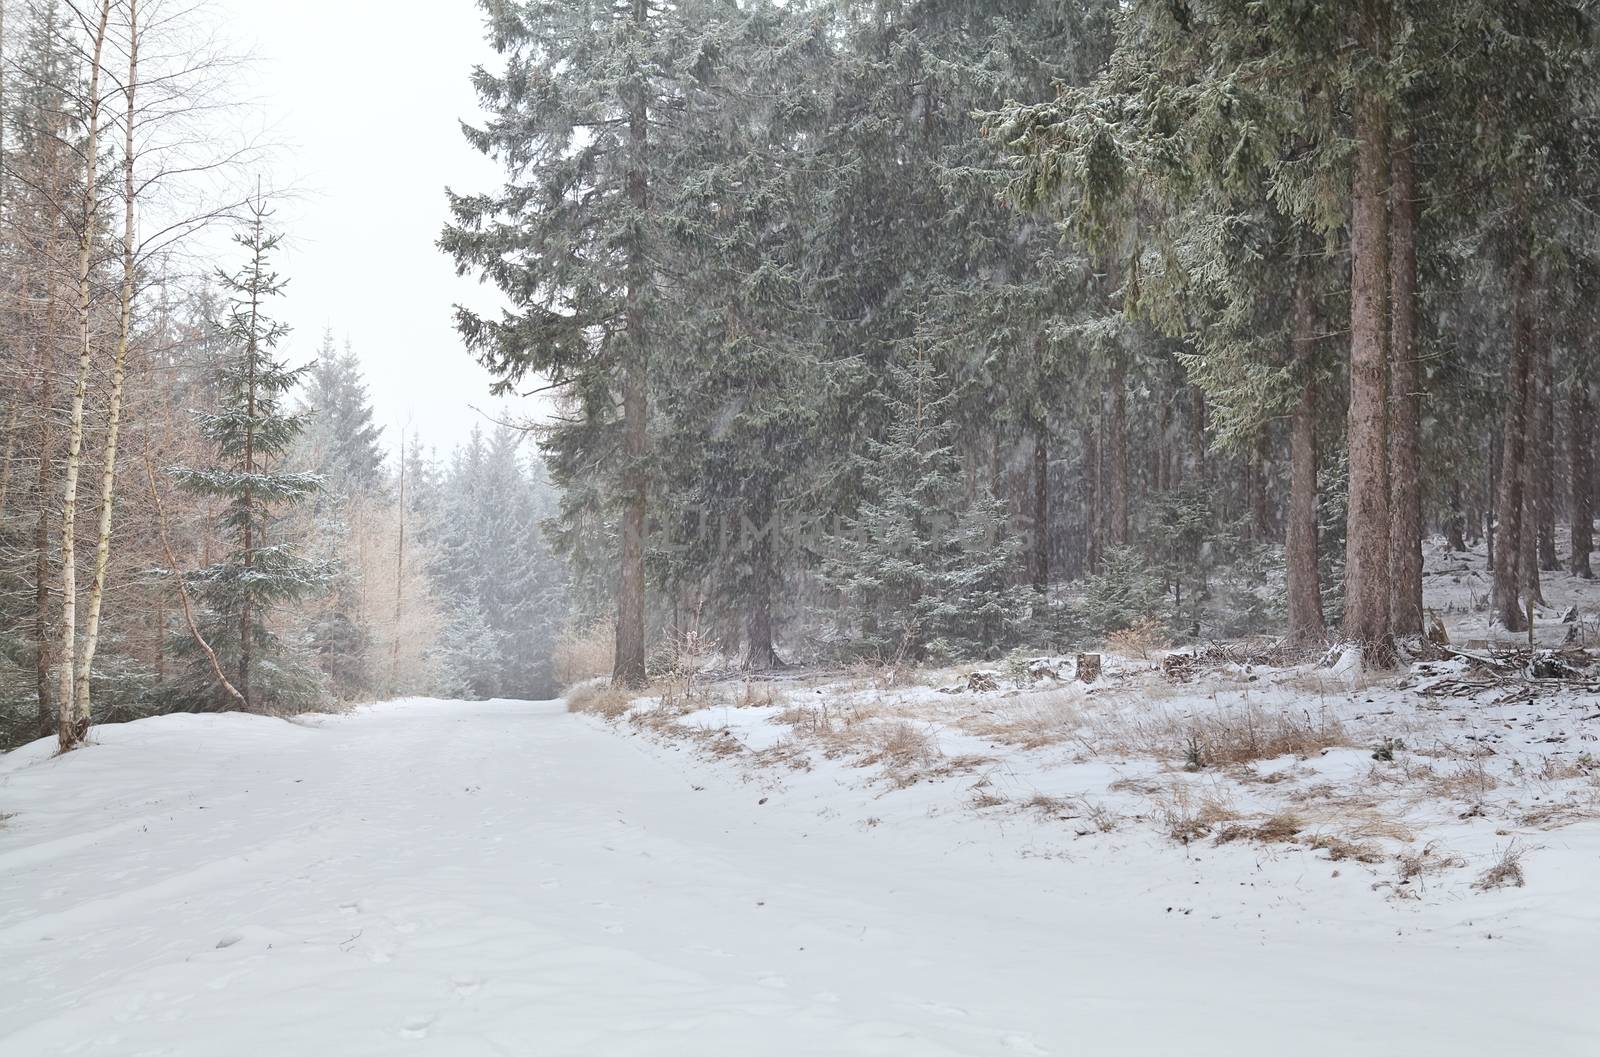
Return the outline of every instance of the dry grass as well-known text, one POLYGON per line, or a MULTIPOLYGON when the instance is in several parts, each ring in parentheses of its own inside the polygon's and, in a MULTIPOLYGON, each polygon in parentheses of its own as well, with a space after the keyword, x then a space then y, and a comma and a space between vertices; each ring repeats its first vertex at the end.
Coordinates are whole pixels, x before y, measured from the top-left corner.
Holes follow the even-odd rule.
POLYGON ((614 630, 610 622, 597 622, 584 628, 570 629, 561 635, 552 652, 552 668, 558 684, 564 688, 607 675, 611 672, 614 660, 614 630))
POLYGON ((1005 710, 989 710, 960 717, 957 724, 966 732, 1003 744, 1026 749, 1038 749, 1061 743, 1077 736, 1085 722, 1075 703, 1073 691, 1062 689, 1044 692, 1006 702, 1005 710))
POLYGON ((1318 834, 1311 837, 1308 842, 1312 848, 1327 851, 1332 861, 1352 860, 1368 864, 1374 864, 1382 861, 1384 857, 1382 852, 1374 845, 1368 842, 1351 840, 1343 836, 1332 834, 1318 834))
POLYGON ((740 686, 731 703, 735 708, 768 707, 786 705, 787 696, 783 689, 770 683, 745 680, 740 686))
POLYGON ((1006 805, 1009 801, 1004 797, 996 794, 983 787, 975 787, 971 803, 976 809, 986 809, 1006 805))
POLYGON ((1114 654, 1141 659, 1148 659, 1152 652, 1165 648, 1170 642, 1169 632, 1165 621, 1158 617, 1147 617, 1124 629, 1110 633, 1106 638, 1106 648, 1114 654))
POLYGON ((1265 843, 1281 843, 1292 842, 1305 827, 1305 821, 1291 814, 1281 813, 1271 816, 1255 826, 1239 825, 1227 825, 1218 834, 1216 843, 1226 843, 1238 840, 1247 840, 1265 843))
POLYGON ((1482 756, 1461 764, 1449 772, 1433 774, 1426 779, 1426 786, 1430 794, 1439 798, 1474 803, 1481 802, 1487 794, 1497 787, 1499 783, 1489 772, 1482 756))
POLYGON ((1170 715, 1102 723, 1098 732, 1110 747, 1132 754, 1152 755, 1194 770, 1219 767, 1240 767, 1289 755, 1305 758, 1350 742, 1337 719, 1325 713, 1315 718, 1306 712, 1267 712, 1251 704, 1235 709, 1220 709, 1213 713, 1186 718, 1170 715))
POLYGON ((1022 808, 1036 812, 1043 818, 1061 821, 1080 821, 1086 824, 1078 829, 1079 835, 1086 835, 1092 832, 1108 833, 1114 831, 1120 821, 1120 817, 1102 804, 1082 798, 1060 798, 1038 793, 1022 804, 1022 808))
POLYGON ((1570 760, 1549 756, 1543 759, 1539 776, 1542 781, 1554 782, 1595 777, 1600 771, 1600 763, 1589 753, 1585 752, 1570 760))
POLYGON ((1513 839, 1500 851, 1497 859, 1489 868, 1484 871, 1472 886, 1478 890, 1487 891, 1503 887, 1524 887, 1525 879, 1521 866, 1521 862, 1526 850, 1513 839))
POLYGON ((1418 851, 1398 855, 1396 860, 1398 865, 1398 880, 1403 884, 1416 880, 1422 884, 1430 875, 1465 866, 1465 861, 1458 857, 1441 851, 1437 842, 1430 842, 1418 851))
POLYGON ((1185 783, 1174 782, 1154 795, 1152 817, 1172 839, 1182 844, 1187 844, 1211 834, 1214 828, 1221 823, 1236 820, 1240 817, 1221 791, 1214 790, 1198 795, 1185 783))
POLYGON ((877 724, 863 731, 872 749, 861 761, 864 765, 881 764, 892 769, 903 769, 934 763, 941 755, 936 739, 927 731, 907 721, 902 720, 883 724, 877 724))
POLYGON ((566 703, 568 712, 596 715, 608 721, 614 720, 628 711, 634 700, 634 696, 621 688, 614 688, 608 683, 598 680, 592 680, 573 687, 566 695, 566 703))

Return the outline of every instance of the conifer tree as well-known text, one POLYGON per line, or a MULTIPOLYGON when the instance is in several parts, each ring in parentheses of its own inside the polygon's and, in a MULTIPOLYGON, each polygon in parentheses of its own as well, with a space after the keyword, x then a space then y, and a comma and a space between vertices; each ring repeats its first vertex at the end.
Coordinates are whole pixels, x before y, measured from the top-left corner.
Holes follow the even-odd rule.
POLYGON ((383 429, 374 422, 371 401, 358 359, 348 343, 342 352, 336 348, 331 330, 325 333, 317 358, 305 375, 305 390, 302 400, 303 428, 296 447, 305 453, 302 461, 323 478, 325 494, 346 498, 380 492, 386 483, 382 442, 383 429))
POLYGON ((832 366, 822 354, 818 306, 812 293, 814 266, 804 252, 817 186, 814 145, 824 115, 813 100, 771 90, 775 84, 803 84, 817 76, 829 53, 813 22, 766 1, 728 9, 729 25, 715 64, 702 77, 714 90, 685 126, 686 148, 678 162, 689 176, 673 214, 671 246, 680 271, 670 295, 681 354, 656 379, 661 415, 663 542, 653 564, 667 587, 707 586, 713 607, 743 633, 745 667, 761 671, 781 664, 775 644, 775 607, 796 542, 787 531, 815 517, 807 480, 818 470, 819 426, 834 387, 832 366))
POLYGON ((650 476, 649 380, 651 359, 665 326, 661 280, 664 215, 676 187, 674 122, 686 112, 721 22, 709 17, 711 0, 683 3, 595 0, 483 0, 491 42, 504 60, 503 71, 475 70, 474 83, 488 118, 482 127, 464 129, 471 145, 506 168, 509 181, 501 194, 450 195, 453 220, 439 240, 462 274, 475 273, 505 292, 513 307, 496 320, 459 308, 456 322, 470 350, 499 378, 497 389, 505 393, 540 375, 571 400, 579 434, 552 437, 553 468, 564 481, 578 475, 601 478, 596 497, 619 516, 615 681, 636 686, 645 679, 645 538, 650 476))
POLYGON ((1012 642, 1019 613, 1011 576, 1018 554, 1017 540, 1006 533, 1004 507, 990 500, 967 505, 949 416, 950 390, 930 359, 918 349, 909 363, 891 365, 884 415, 890 425, 883 441, 870 441, 860 457, 864 491, 858 514, 847 521, 828 563, 830 580, 850 597, 862 648, 887 661, 990 654, 1012 642))
MULTIPOLYGON (((228 553, 218 562, 192 575, 191 584, 206 609, 201 632, 229 672, 233 684, 251 707, 290 708, 311 706, 320 696, 320 686, 308 666, 294 658, 295 644, 282 640, 272 627, 273 610, 324 589, 331 570, 302 556, 299 547, 282 532, 281 514, 317 493, 321 480, 314 474, 284 470, 282 464, 302 426, 286 405, 307 368, 292 368, 275 352, 288 329, 267 314, 270 300, 281 294, 287 281, 272 270, 271 258, 282 237, 266 229, 272 212, 263 199, 251 203, 249 219, 234 240, 249 256, 238 272, 218 274, 218 284, 229 297, 229 311, 221 326, 231 352, 213 378, 220 397, 218 409, 201 415, 201 431, 216 452, 216 465, 174 469, 173 478, 190 493, 223 500, 228 553)), ((209 666, 197 659, 178 695, 196 705, 226 706, 231 698, 221 694, 209 666)))

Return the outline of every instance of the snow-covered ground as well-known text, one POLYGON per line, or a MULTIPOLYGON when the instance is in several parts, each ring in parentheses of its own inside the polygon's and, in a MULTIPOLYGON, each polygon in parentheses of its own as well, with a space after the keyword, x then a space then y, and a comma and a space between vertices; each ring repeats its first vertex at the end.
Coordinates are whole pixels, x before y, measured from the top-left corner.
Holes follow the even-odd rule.
MULTIPOLYGON (((992 735, 967 734, 997 762, 952 764, 940 775, 897 783, 892 760, 917 748, 885 736, 876 765, 849 754, 758 763, 755 752, 713 752, 718 715, 696 717, 705 734, 668 738, 646 724, 607 724, 548 703, 411 701, 298 723, 242 716, 174 716, 97 729, 90 748, 56 759, 39 743, 0 760, 0 936, 0 1055, 368 1055, 373 1054, 772 1057, 879 1055, 1535 1054, 1592 1057, 1600 1043, 1595 937, 1600 934, 1600 826, 1581 822, 1545 833, 1524 887, 1449 888, 1449 898, 1395 899, 1373 890, 1375 869, 1299 843, 1174 841, 1155 826, 1114 823, 1108 833, 1061 818, 1078 810, 984 808, 961 800, 984 767, 994 788, 1028 782, 1029 748, 1008 760, 992 735)), ((745 700, 750 730, 763 732, 795 705, 745 700)))

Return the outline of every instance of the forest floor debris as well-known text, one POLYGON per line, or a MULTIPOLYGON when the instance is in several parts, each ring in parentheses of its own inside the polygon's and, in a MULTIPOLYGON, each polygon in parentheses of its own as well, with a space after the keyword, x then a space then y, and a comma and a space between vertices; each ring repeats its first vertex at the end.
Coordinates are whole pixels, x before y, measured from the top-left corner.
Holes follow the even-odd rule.
MULTIPOLYGON (((1540 837, 1573 825, 1600 826, 1600 662, 1583 641, 1534 644, 1502 635, 1472 649, 1420 643, 1395 672, 1352 670, 1348 656, 1266 642, 1211 643, 1182 650, 1103 652, 1095 682, 1075 682, 1073 656, 1021 655, 995 666, 924 671, 780 672, 752 681, 730 672, 636 700, 618 718, 657 737, 693 742, 758 782, 782 784, 784 774, 844 767, 842 779, 879 786, 884 797, 927 785, 948 805, 992 818, 1009 815, 1058 820, 1076 840, 1120 841, 1141 832, 1158 834, 1179 847, 1297 847, 1370 870, 1375 891, 1402 897, 1445 897, 1519 877, 1540 837), (1513 845, 1518 854, 1491 877, 1513 845)), ((1600 584, 1547 576, 1546 592, 1562 602, 1570 629, 1600 607, 1600 584)), ((1494 634, 1450 591, 1441 589, 1428 601, 1448 616, 1456 641, 1494 634)))

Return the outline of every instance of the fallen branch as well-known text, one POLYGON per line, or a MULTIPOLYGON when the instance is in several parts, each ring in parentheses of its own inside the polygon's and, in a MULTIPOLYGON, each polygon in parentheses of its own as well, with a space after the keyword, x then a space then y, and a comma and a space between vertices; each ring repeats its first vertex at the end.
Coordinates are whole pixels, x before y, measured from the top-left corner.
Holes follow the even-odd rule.
POLYGON ((250 704, 225 675, 215 652, 203 636, 195 620, 189 596, 181 574, 177 570, 177 561, 169 540, 164 509, 149 459, 147 455, 143 461, 157 513, 159 533, 169 567, 174 572, 185 619, 193 639, 208 659, 214 673, 227 693, 247 711, 250 704))

